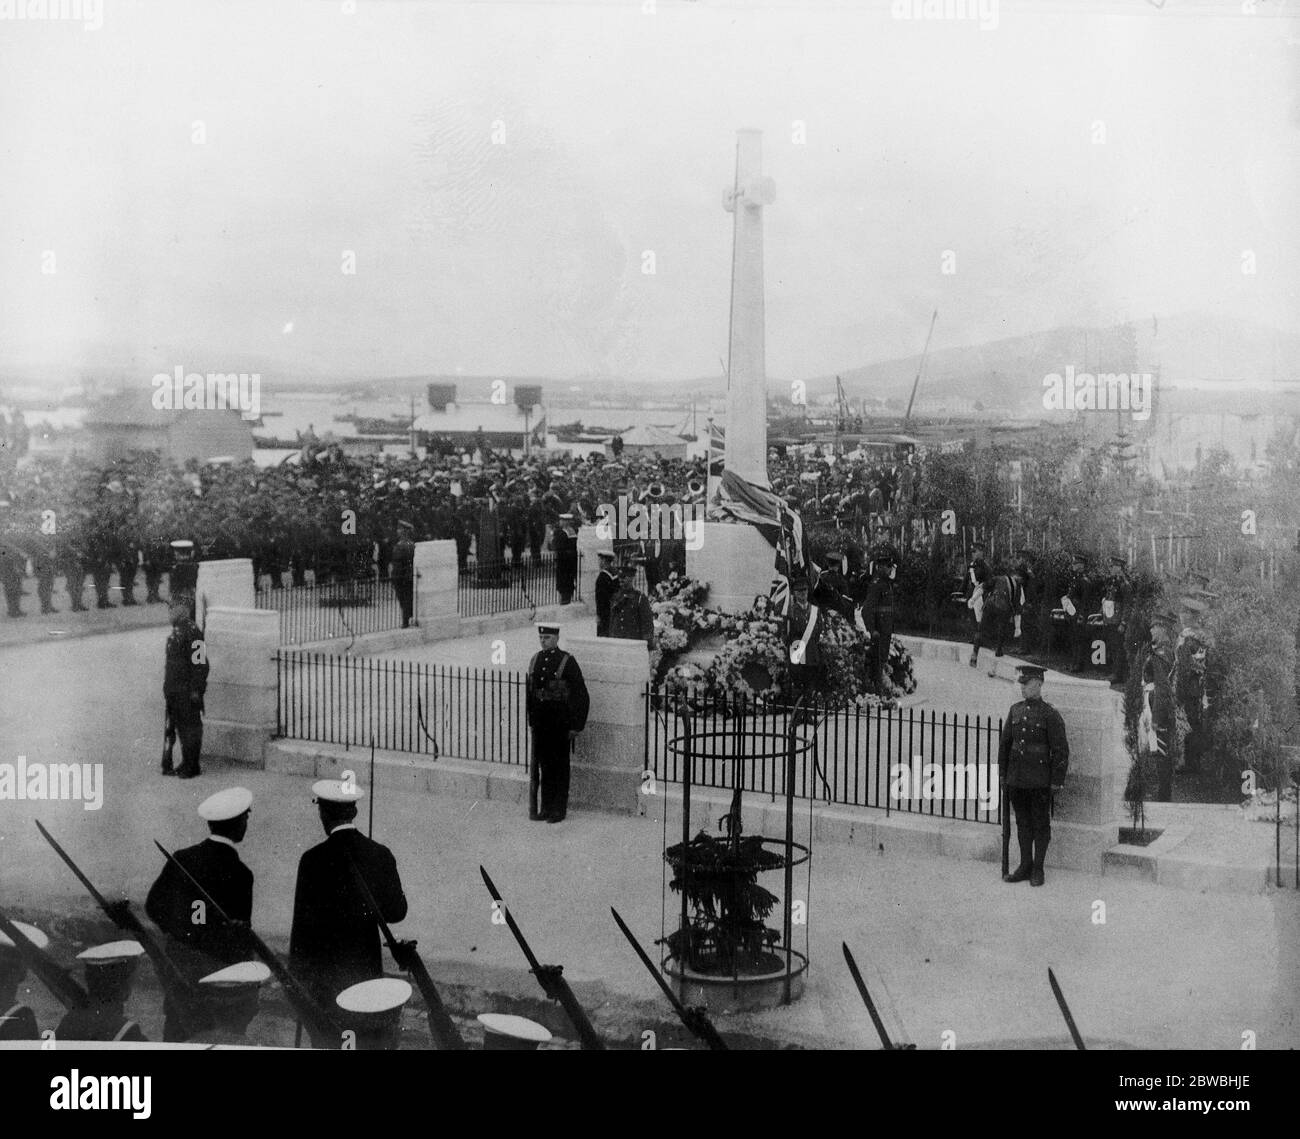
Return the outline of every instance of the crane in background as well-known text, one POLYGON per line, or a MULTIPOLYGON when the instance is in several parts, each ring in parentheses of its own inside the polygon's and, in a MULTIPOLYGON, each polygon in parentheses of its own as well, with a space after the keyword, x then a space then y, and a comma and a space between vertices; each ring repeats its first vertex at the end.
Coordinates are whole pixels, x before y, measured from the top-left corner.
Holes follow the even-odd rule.
POLYGON ((905 433, 908 428, 916 394, 924 367, 937 317, 937 307, 934 312, 915 380, 912 389, 902 429, 905 433))

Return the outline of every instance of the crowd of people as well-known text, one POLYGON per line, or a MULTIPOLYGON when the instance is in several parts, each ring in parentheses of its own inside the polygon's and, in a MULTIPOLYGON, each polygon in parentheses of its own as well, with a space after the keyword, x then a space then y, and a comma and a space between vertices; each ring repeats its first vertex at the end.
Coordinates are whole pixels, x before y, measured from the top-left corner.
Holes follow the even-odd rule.
MULTIPOLYGON (((302 586, 309 570, 317 583, 386 575, 402 521, 408 523, 410 541, 454 539, 462 572, 472 555, 488 580, 506 565, 539 564, 549 550, 564 559, 577 528, 596 524, 599 507, 626 495, 631 501, 690 504, 704 501, 705 462, 622 454, 616 462, 600 456, 502 456, 485 449, 407 459, 347 455, 333 445, 303 448, 298 461, 264 469, 251 463, 177 466, 145 452, 103 466, 78 457, 58 460, 27 459, 0 480, 0 573, 9 617, 21 617, 25 577, 34 575, 41 612, 54 612, 54 579, 62 575, 72 611, 88 608, 87 582, 99 609, 115 606, 112 579, 116 576, 121 605, 137 605, 136 584, 143 578, 144 603, 161 603, 160 584, 173 565, 172 541, 194 541, 198 559, 250 557, 259 582, 265 574, 277 588, 285 575, 302 586)), ((773 489, 810 518, 855 524, 913 494, 915 467, 880 468, 861 463, 817 464, 814 479, 801 460, 773 455, 773 489)), ((684 567, 684 551, 671 540, 632 550, 626 540, 618 541, 619 561, 639 557, 649 587, 684 567)))

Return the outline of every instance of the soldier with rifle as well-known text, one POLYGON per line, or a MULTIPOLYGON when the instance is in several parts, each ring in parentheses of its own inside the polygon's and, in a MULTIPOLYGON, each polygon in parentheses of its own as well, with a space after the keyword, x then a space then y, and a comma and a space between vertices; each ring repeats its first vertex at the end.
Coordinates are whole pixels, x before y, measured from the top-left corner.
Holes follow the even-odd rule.
POLYGON ((199 984, 205 995, 205 1004, 212 1019, 212 1026, 193 1035, 188 1043, 238 1046, 247 1044, 248 1027, 258 1013, 261 985, 271 977, 271 971, 262 961, 250 960, 238 962, 201 978, 199 984))
MULTIPOLYGON (((246 923, 234 923, 218 904, 164 846, 155 841, 155 845, 171 865, 192 885, 200 899, 223 921, 242 927, 251 949, 281 984, 284 993, 302 1021, 308 1025, 315 1040, 331 1048, 340 1038, 340 1028, 333 1016, 322 1007, 288 968, 284 966, 261 938, 246 923)), ((204 1030, 212 1028, 210 1020, 204 1030)))
POLYGON ((298 867, 290 942, 290 964, 303 974, 308 991, 322 1006, 333 1009, 336 996, 350 986, 382 976, 382 951, 373 913, 356 882, 352 867, 357 867, 373 895, 380 916, 388 923, 400 922, 406 915, 408 906, 394 857, 389 849, 362 834, 355 825, 358 800, 364 792, 352 784, 336 780, 320 780, 311 787, 326 839, 303 854, 298 867))
POLYGON ((84 964, 86 984, 89 1002, 85 1008, 73 1008, 64 1016, 55 1030, 55 1041, 144 1042, 148 1040, 138 1023, 127 1016, 125 1010, 139 962, 145 951, 139 942, 128 940, 96 946, 77 955, 84 964))
POLYGON ((570 743, 585 726, 589 710, 589 696, 579 664, 571 655, 558 649, 560 625, 538 624, 540 651, 531 658, 527 674, 526 709, 533 740, 533 753, 530 768, 529 819, 558 823, 564 819, 567 811, 570 769, 570 743))
POLYGON ((0 1023, 0 1039, 35 1039, 35 1015, 16 1002, 17 987, 28 971, 37 976, 61 1004, 68 1010, 89 1007, 89 996, 68 971, 51 959, 47 953, 48 939, 42 932, 26 923, 12 921, 0 909, 0 985, 6 986, 12 981, 12 989, 0 986, 0 997, 12 1005, 6 1014, 7 1022, 0 1023), (33 1035, 23 1035, 29 1026, 33 1035))
POLYGON ((164 697, 169 734, 174 733, 179 737, 183 760, 179 768, 172 768, 170 748, 163 756, 162 773, 184 779, 201 775, 200 759, 202 747, 204 700, 209 669, 203 635, 182 602, 172 604, 172 630, 165 647, 164 697))
POLYGON ((132 934, 136 945, 149 956, 163 991, 165 1001, 172 1000, 179 1009, 187 1030, 194 1030, 202 1025, 202 1010, 194 987, 158 943, 131 909, 129 901, 122 899, 110 903, 94 886, 71 857, 44 827, 36 820, 36 825, 41 834, 81 883, 101 909, 120 930, 132 934))
POLYGON ((1017 883, 1029 879, 1032 887, 1044 885, 1044 860, 1050 840, 1051 796, 1063 783, 1068 770, 1069 750, 1063 719, 1057 710, 1041 698, 1045 669, 1024 664, 1018 668, 1018 679, 1024 699, 1013 705, 1003 726, 999 749, 1000 778, 1015 813, 1021 862, 1014 871, 1003 876, 1004 882, 1017 883))
POLYGON ((540 963, 499 891, 484 867, 480 866, 480 874, 507 926, 523 952, 532 972, 546 995, 560 1004, 577 1033, 583 1050, 604 1050, 605 1046, 582 1008, 568 983, 563 977, 563 967, 558 965, 544 965, 540 963))
MULTIPOLYGON (((18 1001, 18 987, 28 974, 27 965, 15 939, 0 929, 0 1019, 0 1041, 39 1039, 39 1030, 34 1010, 18 1001)), ((45 934, 34 926, 20 922, 13 924, 27 941, 38 950, 44 951, 49 943, 45 934)))
MULTIPOLYGON (((254 796, 247 789, 237 786, 208 797, 197 810, 210 832, 206 840, 175 853, 175 861, 167 863, 149 891, 145 906, 148 916, 167 937, 167 953, 194 985, 220 965, 240 962, 249 955, 245 926, 251 919, 254 875, 240 859, 236 845, 245 839, 254 796), (211 912, 206 899, 215 899, 226 917, 211 912)), ((186 1040, 184 1011, 173 999, 165 1002, 164 1041, 186 1040)))

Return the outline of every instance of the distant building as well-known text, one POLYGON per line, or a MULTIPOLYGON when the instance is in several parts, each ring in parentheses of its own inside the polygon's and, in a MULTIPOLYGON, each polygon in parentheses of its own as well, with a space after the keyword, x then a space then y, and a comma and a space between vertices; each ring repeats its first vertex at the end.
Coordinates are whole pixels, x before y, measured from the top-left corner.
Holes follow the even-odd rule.
POLYGON ((1239 470, 1256 471, 1265 460, 1268 443, 1279 431, 1288 432, 1294 446, 1300 446, 1300 392, 1294 389, 1248 390, 1235 386, 1218 390, 1167 388, 1159 391, 1154 415, 1144 423, 1130 423, 1128 431, 1151 474, 1160 477, 1195 468, 1215 447, 1229 452, 1239 470))
MULTIPOLYGON (((686 459, 688 442, 680 436, 665 428, 656 426, 639 426, 621 434, 624 455, 636 455, 657 456, 664 459, 686 459)), ((612 449, 606 444, 606 457, 613 457, 612 449)))
POLYGON ((101 463, 123 458, 135 451, 154 451, 179 464, 194 460, 204 463, 220 456, 242 461, 252 458, 253 449, 252 423, 242 418, 240 410, 157 409, 153 405, 152 388, 130 389, 105 397, 89 409, 84 416, 84 449, 92 460, 101 463))
POLYGON ((457 402, 458 383, 437 381, 429 383, 427 412, 416 417, 413 425, 418 444, 437 451, 440 444, 461 450, 483 445, 495 451, 513 453, 546 446, 546 409, 540 403, 542 386, 534 383, 520 384, 512 380, 475 377, 470 382, 488 393, 504 391, 511 402, 457 402), (528 406, 518 407, 516 400, 528 406))

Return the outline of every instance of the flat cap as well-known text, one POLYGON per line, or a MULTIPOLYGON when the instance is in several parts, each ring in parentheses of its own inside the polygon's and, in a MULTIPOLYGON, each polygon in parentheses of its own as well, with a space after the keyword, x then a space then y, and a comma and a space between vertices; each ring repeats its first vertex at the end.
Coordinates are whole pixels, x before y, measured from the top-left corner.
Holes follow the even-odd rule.
POLYGON ((235 819, 251 808, 253 797, 251 791, 242 787, 234 787, 216 793, 203 801, 198 808, 198 815, 207 822, 220 822, 235 819))

